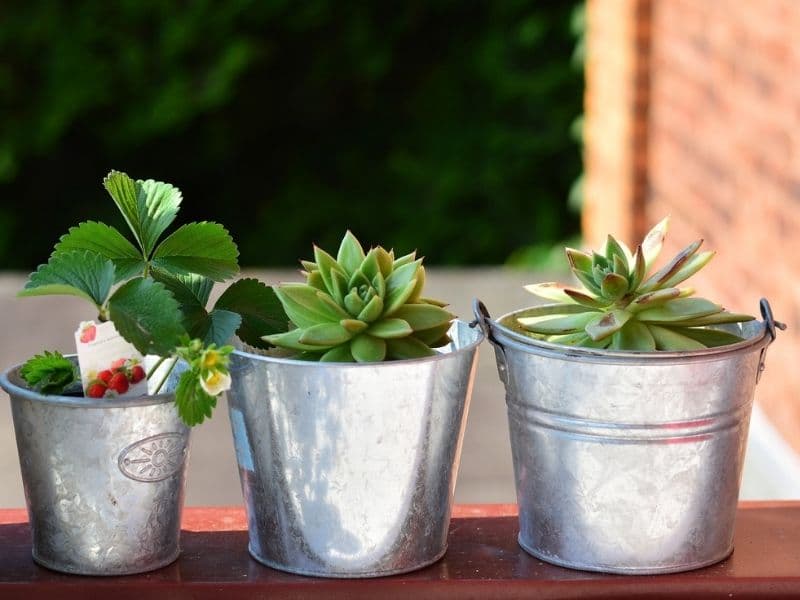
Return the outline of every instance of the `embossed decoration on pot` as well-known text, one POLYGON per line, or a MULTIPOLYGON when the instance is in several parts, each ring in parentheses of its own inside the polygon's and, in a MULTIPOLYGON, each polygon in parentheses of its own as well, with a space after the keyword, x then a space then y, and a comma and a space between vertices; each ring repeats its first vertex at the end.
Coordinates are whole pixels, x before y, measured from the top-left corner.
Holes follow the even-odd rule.
MULTIPOLYGON (((33 559, 42 566, 67 573, 89 575, 124 575, 154 570, 173 562, 179 555, 180 520, 183 503, 185 470, 189 445, 189 430, 178 417, 171 393, 134 398, 114 399, 45 395, 32 391, 20 377, 18 365, 0 375, 0 386, 9 393, 28 513, 33 537, 33 559)), ((181 371, 178 367, 163 388, 173 391, 181 371)))
POLYGON ((482 331, 457 320, 450 329, 451 344, 430 358, 364 364, 313 362, 275 358, 243 352, 233 353, 231 361, 233 384, 228 394, 232 429, 249 526, 249 551, 254 558, 269 566, 294 573, 330 577, 376 577, 416 570, 440 559, 445 551, 455 482, 479 344, 483 338, 482 331))
POLYGON ((492 321, 482 303, 475 301, 475 315, 495 349, 498 371, 505 387, 520 520, 519 544, 529 553, 548 562, 577 569, 626 574, 655 574, 692 570, 724 560, 733 550, 734 523, 754 390, 763 368, 767 348, 774 339, 776 325, 766 300, 762 300, 763 320, 732 326, 745 340, 735 344, 688 352, 648 352, 602 351, 537 341, 503 324, 521 310, 492 321))

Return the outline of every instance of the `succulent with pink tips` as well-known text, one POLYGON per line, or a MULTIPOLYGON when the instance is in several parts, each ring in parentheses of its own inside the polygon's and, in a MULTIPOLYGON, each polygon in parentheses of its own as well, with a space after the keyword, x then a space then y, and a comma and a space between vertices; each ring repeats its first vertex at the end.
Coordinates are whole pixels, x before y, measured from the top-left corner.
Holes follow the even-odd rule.
POLYGON ((300 261, 305 270, 306 283, 285 283, 275 288, 275 292, 294 328, 287 332, 264 336, 264 340, 273 345, 294 350, 299 358, 335 362, 373 362, 396 359, 416 358, 434 355, 433 348, 450 342, 447 334, 453 315, 443 308, 445 303, 422 297, 426 271, 414 252, 395 259, 394 252, 378 246, 365 253, 357 238, 348 230, 341 243, 336 258, 318 247, 314 247, 314 261, 300 261))
POLYGON ((583 287, 578 289, 552 282, 525 286, 528 291, 557 303, 534 307, 515 318, 520 327, 532 337, 554 343, 603 349, 645 351, 684 351, 724 345, 741 341, 741 337, 713 326, 754 320, 752 316, 728 312, 721 306, 703 298, 693 297, 693 288, 678 286, 706 265, 715 254, 709 251, 699 252, 702 240, 691 243, 660 269, 649 273, 661 249, 669 225, 666 217, 652 229, 633 254, 625 245, 609 234, 604 253, 586 253, 567 247, 566 254, 572 271, 583 287))

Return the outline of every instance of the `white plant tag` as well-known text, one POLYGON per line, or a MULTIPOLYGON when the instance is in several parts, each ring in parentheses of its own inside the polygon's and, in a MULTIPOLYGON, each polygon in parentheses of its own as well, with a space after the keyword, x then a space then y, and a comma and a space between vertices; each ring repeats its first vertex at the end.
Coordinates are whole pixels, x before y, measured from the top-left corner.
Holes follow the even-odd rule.
POLYGON ((118 333, 112 322, 97 323, 91 321, 81 323, 75 334, 75 339, 83 389, 86 396, 95 398, 136 397, 147 393, 147 379, 142 355, 118 333))

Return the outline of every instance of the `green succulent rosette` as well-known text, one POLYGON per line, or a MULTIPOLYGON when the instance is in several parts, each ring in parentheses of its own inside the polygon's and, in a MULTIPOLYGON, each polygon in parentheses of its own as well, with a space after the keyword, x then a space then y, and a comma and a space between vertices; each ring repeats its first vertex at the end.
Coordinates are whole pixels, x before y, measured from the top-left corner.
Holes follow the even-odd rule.
POLYGON ((422 297, 426 272, 415 252, 395 259, 394 251, 377 246, 365 253, 357 238, 348 230, 341 243, 336 258, 315 245, 313 261, 302 261, 306 283, 285 283, 275 287, 275 292, 293 326, 289 331, 262 337, 272 345, 297 351, 297 358, 335 362, 373 362, 428 357, 436 352, 432 349, 449 343, 448 332, 453 315, 445 309, 446 303, 422 297))
POLYGON ((668 227, 668 219, 664 219, 653 228, 633 253, 621 242, 609 234, 604 252, 585 253, 568 247, 566 253, 571 270, 582 286, 579 290, 556 282, 541 283, 525 286, 528 291, 556 303, 533 308, 515 316, 516 325, 532 337, 554 343, 602 349, 645 351, 685 351, 725 345, 742 341, 741 337, 716 326, 753 320, 753 316, 728 312, 720 305, 703 298, 693 297, 695 289, 678 286, 706 265, 714 255, 712 251, 698 252, 703 240, 698 240, 688 245, 663 267, 650 274, 651 268, 662 248, 668 227))

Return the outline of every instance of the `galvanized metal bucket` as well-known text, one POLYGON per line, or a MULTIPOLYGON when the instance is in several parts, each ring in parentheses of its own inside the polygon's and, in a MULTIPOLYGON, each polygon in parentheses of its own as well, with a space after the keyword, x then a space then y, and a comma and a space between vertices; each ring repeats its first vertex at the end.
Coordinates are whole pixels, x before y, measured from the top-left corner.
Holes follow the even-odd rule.
MULTIPOLYGON (((0 385, 10 396, 22 477, 33 540, 32 558, 42 566, 67 573, 87 575, 124 575, 154 570, 173 562, 179 555, 180 520, 183 503, 184 475, 189 449, 189 430, 178 417, 171 393, 113 400, 63 396, 43 395, 30 390, 20 377, 18 365, 0 375, 0 385)), ((165 389, 173 390, 177 382, 176 372, 167 383, 165 389)))
POLYGON ((766 349, 775 337, 776 324, 766 301, 762 301, 763 322, 746 323, 741 332, 747 339, 734 345, 686 353, 664 352, 612 352, 562 346, 534 340, 514 329, 514 312, 493 322, 482 303, 476 300, 475 313, 495 349, 499 374, 505 385, 520 521, 519 544, 529 553, 548 562, 577 569, 627 574, 655 574, 689 570, 716 563, 732 553, 734 523, 754 389, 764 365, 766 349))
POLYGON ((232 386, 228 393, 231 422, 248 521, 250 554, 265 565, 289 572, 326 577, 376 577, 415 570, 438 560, 445 553, 451 508, 479 344, 483 338, 481 330, 457 321, 450 330, 452 343, 433 358, 367 364, 306 362, 235 351, 231 358, 232 386))

